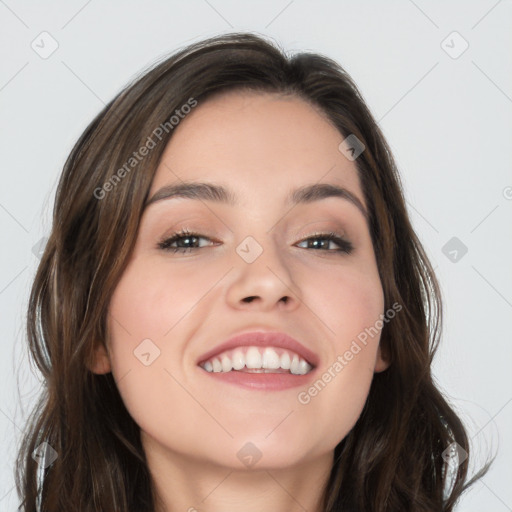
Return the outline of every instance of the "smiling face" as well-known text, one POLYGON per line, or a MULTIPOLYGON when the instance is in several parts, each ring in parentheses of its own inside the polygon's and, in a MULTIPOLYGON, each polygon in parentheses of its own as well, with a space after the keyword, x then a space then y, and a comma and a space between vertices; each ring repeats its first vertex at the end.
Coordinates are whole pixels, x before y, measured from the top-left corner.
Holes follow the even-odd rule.
MULTIPOLYGON (((364 210, 366 206, 355 166, 338 148, 344 137, 314 108, 299 98, 257 93, 232 92, 202 103, 177 126, 156 172, 141 223, 132 257, 113 295, 109 311, 108 356, 99 349, 95 372, 112 371, 126 408, 142 430, 142 440, 149 458, 156 461, 178 459, 244 469, 243 455, 252 451, 259 457, 256 468, 288 467, 320 457, 328 457, 357 421, 366 399, 374 373, 387 367, 380 357, 379 336, 370 337, 350 359, 344 356, 362 331, 375 325, 384 311, 383 293, 364 210), (267 376, 255 373, 238 383, 204 368, 205 357, 233 335, 252 332, 283 332, 301 344, 317 363, 306 375, 284 375, 287 385, 252 388, 250 382, 267 376), (207 187, 187 191, 188 197, 169 197, 169 186, 186 183, 223 186, 226 196, 207 187), (313 193, 292 196, 294 190, 325 184, 313 193), (169 241, 170 237, 183 229, 195 235, 169 241), (317 393, 307 391, 320 379, 324 384, 317 393), (335 233, 340 240, 325 239, 325 233, 335 233), (333 195, 334 186, 346 191, 333 195)), ((278 347, 273 352, 279 356, 301 352, 299 346, 278 347)))

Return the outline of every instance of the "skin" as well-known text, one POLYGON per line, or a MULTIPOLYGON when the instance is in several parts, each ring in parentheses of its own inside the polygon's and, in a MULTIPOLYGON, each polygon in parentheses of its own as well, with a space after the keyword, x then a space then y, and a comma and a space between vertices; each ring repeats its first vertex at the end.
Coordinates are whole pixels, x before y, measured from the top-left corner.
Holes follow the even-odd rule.
POLYGON ((318 110, 299 98, 259 93, 231 92, 198 105, 176 128, 154 177, 149 197, 163 186, 187 180, 217 182, 231 188, 239 200, 238 207, 182 197, 152 203, 143 214, 134 253, 111 299, 107 351, 99 347, 94 372, 101 373, 112 371, 124 403, 141 430, 141 437, 161 505, 159 510, 256 511, 321 511, 322 492, 333 463, 333 450, 355 424, 363 408, 374 373, 388 368, 379 350, 380 334, 372 339, 306 406, 298 401, 299 388, 268 392, 250 390, 218 381, 195 364, 200 355, 242 330, 256 330, 260 327, 286 332, 319 355, 319 378, 347 349, 360 332, 375 323, 384 312, 384 298, 368 226, 360 210, 346 199, 332 197, 291 208, 284 203, 288 191, 299 186, 321 182, 346 187, 366 206, 354 163, 337 149, 344 137, 318 110), (201 234, 200 248, 187 253, 171 253, 158 248, 157 242, 184 227, 201 234), (309 247, 303 240, 316 234, 335 231, 353 243, 353 253, 335 252, 336 242, 320 241, 325 250, 309 247), (264 250, 251 265, 239 256, 235 248, 250 234, 264 250), (148 367, 141 363, 132 353, 148 337, 161 353, 148 367), (250 441, 262 456, 251 468, 243 464, 236 453, 250 441))

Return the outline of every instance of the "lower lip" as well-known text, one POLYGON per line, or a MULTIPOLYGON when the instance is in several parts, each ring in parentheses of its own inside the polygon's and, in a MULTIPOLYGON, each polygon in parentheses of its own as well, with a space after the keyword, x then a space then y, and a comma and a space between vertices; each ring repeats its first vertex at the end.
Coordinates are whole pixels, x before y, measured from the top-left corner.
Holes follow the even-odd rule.
POLYGON ((200 370, 218 381, 236 385, 247 389, 269 391, 278 391, 307 385, 311 380, 315 373, 315 369, 304 375, 296 375, 289 373, 253 373, 237 371, 223 372, 208 372, 200 367, 200 370))

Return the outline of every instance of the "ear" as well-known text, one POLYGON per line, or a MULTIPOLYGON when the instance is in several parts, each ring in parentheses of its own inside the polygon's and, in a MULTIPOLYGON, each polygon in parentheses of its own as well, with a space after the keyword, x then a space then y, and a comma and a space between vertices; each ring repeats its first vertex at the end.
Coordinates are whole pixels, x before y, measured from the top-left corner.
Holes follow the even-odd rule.
POLYGON ((92 362, 88 361, 86 364, 89 370, 94 373, 99 374, 105 374, 111 372, 111 368, 110 359, 107 350, 102 342, 98 342, 94 349, 92 362))
POLYGON ((390 366, 390 362, 388 362, 384 355, 380 345, 379 345, 374 371, 375 373, 379 373, 385 370, 390 366))

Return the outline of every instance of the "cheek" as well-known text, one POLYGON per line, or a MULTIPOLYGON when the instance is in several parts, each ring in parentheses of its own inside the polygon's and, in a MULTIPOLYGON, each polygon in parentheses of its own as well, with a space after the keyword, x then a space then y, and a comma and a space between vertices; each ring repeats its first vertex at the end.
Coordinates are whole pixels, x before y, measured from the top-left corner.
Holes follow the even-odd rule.
POLYGON ((344 352, 348 347, 352 339, 376 324, 384 310, 384 296, 379 274, 374 262, 365 260, 361 264, 348 266, 318 268, 313 272, 305 272, 302 280, 301 287, 305 292, 304 299, 308 307, 324 326, 324 330, 330 337, 330 344, 337 353, 344 352))
POLYGON ((114 377, 121 377, 129 371, 134 371, 151 366, 152 371, 142 372, 141 377, 148 380, 154 379, 155 369, 162 362, 164 352, 169 350, 169 339, 173 339, 171 358, 178 362, 182 356, 183 345, 177 337, 173 337, 171 332, 194 307, 209 285, 202 276, 192 273, 188 275, 154 260, 138 258, 131 261, 124 273, 111 299, 109 310, 109 349, 114 377))
POLYGON ((112 329, 112 346, 114 351, 121 342, 123 351, 127 350, 126 343, 136 345, 146 338, 154 340, 157 344, 196 306, 207 291, 213 287, 218 280, 220 272, 198 272, 197 269, 166 265, 165 261, 145 260, 141 258, 132 262, 127 268, 112 297, 109 310, 112 329))
POLYGON ((357 421, 364 406, 372 382, 380 337, 382 315, 384 311, 384 296, 377 268, 364 264, 359 271, 355 271, 354 267, 341 269, 337 272, 315 272, 314 282, 309 283, 305 289, 310 290, 307 296, 308 306, 326 327, 323 331, 329 339, 318 344, 327 347, 326 357, 318 377, 310 387, 300 390, 298 398, 301 410, 304 414, 318 418, 325 436, 322 440, 324 447, 332 447, 345 437, 357 421))
POLYGON ((179 436, 183 429, 178 422, 169 422, 169 416, 174 411, 194 412, 190 398, 177 383, 184 380, 182 369, 187 338, 180 330, 201 298, 219 280, 216 274, 208 278, 205 274, 174 268, 157 261, 139 258, 133 260, 126 269, 111 299, 109 311, 109 351, 113 375, 124 403, 131 416, 143 430, 150 431, 165 428, 169 436, 179 436))

